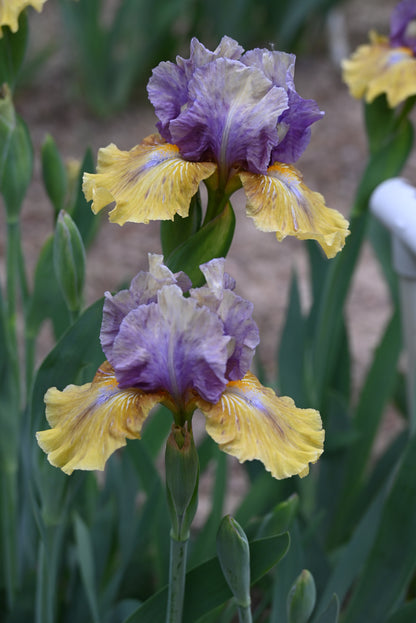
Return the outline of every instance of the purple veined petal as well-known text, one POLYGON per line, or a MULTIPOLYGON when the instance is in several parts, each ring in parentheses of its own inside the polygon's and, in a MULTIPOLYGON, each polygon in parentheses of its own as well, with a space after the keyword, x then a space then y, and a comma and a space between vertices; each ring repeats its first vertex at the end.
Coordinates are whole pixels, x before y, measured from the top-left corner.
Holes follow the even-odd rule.
POLYGON ((171 120, 176 118, 180 113, 181 107, 187 103, 188 99, 188 80, 183 69, 171 62, 161 62, 153 71, 148 83, 147 88, 149 99, 155 109, 155 113, 159 120, 157 127, 160 134, 167 142, 172 142, 169 130, 169 124, 171 120))
POLYGON ((227 286, 229 276, 224 269, 225 262, 222 258, 218 258, 200 266, 208 285, 190 291, 191 297, 198 301, 198 305, 207 307, 222 320, 224 333, 233 339, 233 349, 229 351, 227 363, 226 376, 228 380, 240 380, 249 369, 254 355, 255 349, 259 343, 259 333, 257 325, 252 318, 253 304, 232 292, 227 286))
POLYGON ((200 265, 200 269, 206 280, 208 287, 215 291, 221 291, 224 289, 234 290, 236 284, 235 279, 225 272, 225 258, 215 258, 204 264, 200 265))
POLYGON ((182 272, 174 274, 163 263, 163 255, 149 254, 148 258, 149 264, 149 272, 141 271, 134 277, 128 290, 123 290, 114 295, 106 291, 103 309, 103 318, 100 336, 102 348, 108 359, 111 355, 114 340, 118 333, 121 323, 130 311, 141 305, 146 305, 157 300, 157 294, 162 287, 166 285, 177 284, 184 293, 191 287, 191 280, 182 272))
POLYGON ((191 160, 214 159, 219 164, 220 172, 225 178, 233 166, 240 166, 254 172, 266 171, 270 159, 271 149, 279 141, 276 128, 278 118, 287 107, 287 96, 284 89, 272 86, 271 82, 258 69, 248 67, 238 61, 220 58, 195 71, 189 85, 189 96, 191 103, 170 125, 170 131, 184 158, 191 160))
POLYGON ((312 124, 321 119, 324 114, 313 99, 303 99, 295 90, 289 90, 288 94, 289 108, 283 112, 278 124, 279 126, 284 125, 286 130, 280 142, 272 151, 270 165, 277 161, 289 164, 296 162, 309 144, 311 132, 310 127, 312 124))
POLYGON ((276 86, 280 86, 286 89, 294 88, 294 76, 296 56, 293 54, 277 51, 256 48, 245 53, 241 58, 241 62, 251 67, 255 67, 262 71, 265 76, 276 86))
POLYGON ((165 286, 158 294, 158 302, 135 309, 126 316, 121 325, 112 350, 112 363, 120 387, 136 387, 145 391, 163 390, 169 392, 179 409, 184 406, 189 392, 195 391, 208 402, 216 402, 225 388, 227 381, 224 375, 226 367, 228 345, 231 338, 223 334, 223 325, 220 319, 206 308, 200 308, 192 298, 185 299, 179 286, 165 286))
POLYGON ((403 46, 412 49, 413 53, 416 54, 416 4, 415 0, 403 0, 394 9, 391 16, 390 29, 390 42, 392 46, 403 46))
POLYGON ((235 40, 228 36, 224 36, 215 50, 211 51, 204 46, 196 37, 192 38, 190 45, 190 55, 189 59, 185 59, 179 56, 176 57, 176 61, 179 68, 183 71, 188 81, 191 78, 195 70, 218 58, 226 58, 238 61, 245 50, 235 40))

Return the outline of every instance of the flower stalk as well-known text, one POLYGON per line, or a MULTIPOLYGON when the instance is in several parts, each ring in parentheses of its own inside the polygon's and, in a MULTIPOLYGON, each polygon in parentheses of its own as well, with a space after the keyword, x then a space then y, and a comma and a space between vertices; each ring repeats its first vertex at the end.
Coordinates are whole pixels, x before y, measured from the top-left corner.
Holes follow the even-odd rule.
POLYGON ((170 539, 170 555, 168 601, 166 623, 180 623, 182 619, 185 586, 187 548, 191 524, 197 509, 199 473, 199 460, 193 437, 191 426, 180 427, 173 424, 172 431, 167 441, 165 461, 167 496, 172 525, 170 539))

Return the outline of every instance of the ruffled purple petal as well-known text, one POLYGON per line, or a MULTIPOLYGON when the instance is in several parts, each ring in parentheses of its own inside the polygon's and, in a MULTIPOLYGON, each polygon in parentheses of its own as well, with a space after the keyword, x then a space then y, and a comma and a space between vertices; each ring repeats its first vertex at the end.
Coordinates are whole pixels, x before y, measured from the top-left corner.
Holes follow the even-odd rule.
POLYGON ((248 66, 257 68, 271 81, 273 85, 283 87, 286 91, 290 88, 294 88, 294 77, 295 63, 296 59, 295 55, 283 52, 257 48, 247 52, 242 56, 241 61, 248 66))
POLYGON ((258 69, 248 67, 237 61, 221 58, 204 65, 195 71, 189 83, 189 105, 170 125, 170 130, 173 140, 179 147, 183 157, 191 160, 214 159, 219 163, 220 172, 227 173, 232 167, 240 166, 256 173, 266 172, 272 148, 277 143, 278 137, 276 126, 278 118, 287 107, 287 97, 284 89, 273 86, 270 82, 258 69))
POLYGON ((188 101, 188 80, 183 69, 171 62, 161 62, 153 71, 148 83, 147 88, 149 99, 155 109, 155 112, 159 120, 157 127, 162 137, 168 142, 173 142, 169 130, 169 122, 180 114, 181 108, 188 101))
POLYGON ((315 101, 311 99, 305 100, 295 91, 294 76, 296 56, 292 54, 264 49, 255 49, 244 53, 241 61, 252 67, 258 68, 275 85, 285 89, 288 96, 288 108, 283 112, 278 121, 278 130, 279 140, 272 150, 270 164, 278 161, 290 164, 297 161, 307 146, 310 140, 310 126, 321 118, 324 113, 320 111, 315 101))
POLYGON ((227 347, 231 338, 223 334, 223 326, 221 320, 206 308, 200 308, 192 298, 185 299, 179 286, 165 286, 158 294, 157 304, 143 305, 131 311, 122 322, 112 350, 110 363, 113 365, 118 383, 121 388, 130 387, 137 387, 145 391, 167 391, 178 405, 184 405, 190 391, 195 390, 203 399, 213 403, 218 401, 228 382, 224 375, 227 361, 227 347))
POLYGON ((232 344, 233 348, 229 350, 226 372, 227 380, 239 380, 246 374, 251 364, 255 349, 259 342, 259 333, 257 325, 252 318, 253 308, 252 304, 234 293, 227 286, 229 282, 229 275, 224 271, 224 259, 216 259, 205 264, 200 267, 207 281, 207 286, 190 290, 191 297, 198 301, 199 305, 207 307, 222 320, 224 333, 232 338, 232 344))
POLYGON ((187 59, 177 56, 176 61, 179 68, 182 69, 187 79, 191 78, 195 70, 218 58, 226 58, 238 61, 245 50, 235 40, 227 36, 224 36, 215 50, 211 51, 204 46, 196 37, 192 38, 190 45, 190 58, 187 59))
POLYGON ((390 42, 392 46, 403 46, 412 49, 413 53, 416 54, 416 24, 414 23, 416 19, 416 4, 415 0, 403 0, 394 9, 391 16, 390 31, 390 42))
POLYGON ((105 299, 103 309, 103 317, 100 338, 103 350, 108 360, 110 360, 113 344, 123 320, 129 312, 141 305, 145 305, 156 300, 158 291, 165 285, 177 284, 185 293, 191 286, 191 280, 182 272, 174 274, 163 264, 163 255, 149 254, 149 272, 142 271, 134 277, 128 290, 122 290, 113 296, 109 292, 105 292, 105 299))
POLYGON ((285 131, 281 141, 272 151, 271 156, 271 164, 277 161, 289 164, 296 162, 300 157, 309 143, 311 133, 310 126, 321 118, 324 114, 319 108, 315 101, 311 99, 304 99, 295 91, 289 90, 288 95, 289 107, 282 115, 279 121, 279 126, 284 125, 285 131))

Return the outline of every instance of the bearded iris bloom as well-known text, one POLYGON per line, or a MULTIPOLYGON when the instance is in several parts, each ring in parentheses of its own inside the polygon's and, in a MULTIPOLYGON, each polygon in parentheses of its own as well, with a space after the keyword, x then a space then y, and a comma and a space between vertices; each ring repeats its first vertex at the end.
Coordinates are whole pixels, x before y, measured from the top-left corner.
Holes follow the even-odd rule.
POLYGON ((143 424, 154 405, 163 404, 171 410, 176 424, 180 426, 190 423, 194 412, 198 409, 204 415, 207 433, 218 443, 221 449, 243 461, 258 458, 276 478, 307 474, 310 462, 316 462, 323 450, 324 433, 319 413, 312 409, 298 409, 290 398, 276 396, 273 390, 262 386, 249 369, 259 338, 258 329, 252 318, 253 305, 233 292, 235 281, 225 272, 223 259, 215 259, 200 267, 207 281, 205 286, 192 290, 190 281, 184 273, 173 274, 163 263, 163 256, 149 255, 150 271, 137 274, 129 288, 114 295, 106 293, 101 332, 101 344, 107 360, 97 372, 92 382, 81 386, 69 385, 62 391, 51 387, 45 396, 47 418, 52 428, 37 434, 38 443, 48 456, 50 462, 69 474, 75 469, 103 469, 107 459, 115 450, 126 444, 126 439, 139 438, 143 424))
POLYGON ((411 96, 416 94, 416 0, 402 0, 392 12, 389 37, 382 36, 374 32, 370 32, 370 44, 359 46, 350 59, 343 61, 343 76, 352 96, 358 98, 365 97, 367 102, 371 102, 380 95, 385 94, 389 107, 394 108, 411 96))
POLYGON ((148 94, 159 120, 157 124, 158 133, 148 137, 130 151, 121 151, 113 144, 99 150, 96 174, 84 174, 84 191, 95 213, 114 201, 116 206, 110 213, 110 220, 121 225, 128 221, 141 223, 187 216, 191 199, 203 180, 208 189, 207 217, 212 218, 220 212, 233 192, 243 186, 247 200, 246 212, 259 230, 275 232, 279 241, 290 234, 300 239, 316 239, 331 258, 343 247, 348 230, 348 223, 337 211, 327 208, 323 197, 306 186, 299 171, 293 166, 309 143, 312 124, 323 116, 314 100, 302 98, 296 91, 294 83, 295 55, 263 49, 255 49, 247 52, 233 39, 224 36, 215 51, 208 50, 196 38, 192 39, 189 59, 177 57, 176 62, 162 62, 154 70, 148 84, 148 94))
POLYGON ((2 35, 2 26, 8 26, 12 32, 17 32, 18 28, 18 19, 21 12, 29 6, 33 7, 39 12, 41 11, 46 0, 0 0, 0 39, 2 35))

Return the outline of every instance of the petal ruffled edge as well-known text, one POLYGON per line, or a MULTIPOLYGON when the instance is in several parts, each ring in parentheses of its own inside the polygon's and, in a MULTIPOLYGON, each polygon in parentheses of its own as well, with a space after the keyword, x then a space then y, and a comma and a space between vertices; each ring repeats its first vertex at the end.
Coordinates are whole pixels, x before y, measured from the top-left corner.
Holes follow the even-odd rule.
POLYGON ((173 220, 176 213, 185 218, 188 214, 191 198, 196 193, 199 183, 211 175, 217 167, 213 162, 190 162, 182 158, 177 146, 163 141, 158 135, 151 135, 130 151, 121 151, 113 144, 99 150, 96 174, 84 173, 83 190, 87 200, 92 200, 92 209, 95 214, 114 200, 117 206, 110 212, 110 221, 122 225, 126 222, 147 223, 151 220, 173 220))
POLYGON ((151 409, 163 400, 164 394, 160 392, 149 394, 134 388, 119 390, 113 369, 106 361, 98 370, 92 382, 81 386, 69 385, 62 392, 53 386, 45 393, 46 417, 52 429, 38 432, 36 436, 39 445, 48 455, 48 460, 53 466, 61 468, 66 474, 71 474, 74 469, 89 470, 103 470, 107 460, 114 451, 126 444, 126 439, 140 438, 142 426, 151 409))
POLYGON ((359 46, 350 58, 343 61, 343 78, 349 89, 352 96, 358 99, 365 97, 366 101, 370 103, 381 94, 385 94, 390 107, 394 108, 410 96, 416 94, 416 60, 410 48, 400 47, 390 47, 387 39, 370 32, 370 44, 359 46))
POLYGON ((223 451, 236 457, 240 462, 256 459, 260 460, 276 479, 283 479, 297 474, 302 477, 309 473, 309 463, 315 463, 323 452, 324 432, 319 412, 313 409, 298 409, 290 397, 277 397, 274 391, 261 385, 254 375, 248 372, 242 380, 229 383, 219 402, 213 405, 198 400, 197 405, 206 418, 206 430, 223 451))
POLYGON ((21 12, 27 7, 31 6, 38 12, 40 13, 46 0, 15 0, 10 2, 1 3, 5 6, 0 6, 0 39, 2 36, 2 26, 8 26, 13 33, 17 32, 18 28, 18 20, 21 12))
POLYGON ((303 183, 301 175, 294 166, 281 163, 276 163, 268 169, 267 175, 255 174, 248 172, 240 172, 239 174, 247 199, 246 213, 254 222, 258 230, 270 232, 276 232, 276 236, 279 241, 290 235, 302 240, 309 239, 314 239, 321 245, 328 258, 334 257, 344 246, 346 237, 349 233, 347 221, 339 212, 326 206, 324 198, 320 193, 312 191, 303 183))

